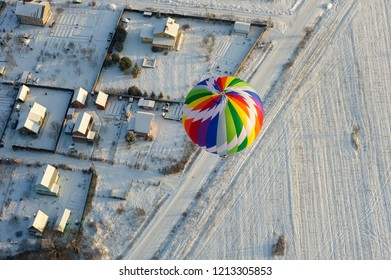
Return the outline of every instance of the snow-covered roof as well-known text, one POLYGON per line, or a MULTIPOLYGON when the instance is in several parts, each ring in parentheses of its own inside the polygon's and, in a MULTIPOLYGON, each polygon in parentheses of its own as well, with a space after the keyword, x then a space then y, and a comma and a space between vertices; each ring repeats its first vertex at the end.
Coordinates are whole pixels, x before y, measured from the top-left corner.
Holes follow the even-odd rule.
POLYGON ((92 118, 93 117, 89 114, 85 112, 81 113, 83 114, 79 114, 74 127, 73 129, 73 133, 75 132, 79 132, 83 134, 86 134, 88 126, 89 123, 92 118))
POLYGON ((156 114, 147 112, 143 112, 137 111, 135 118, 136 116, 135 122, 134 131, 139 133, 148 134, 150 133, 151 127, 152 122, 156 114))
POLYGON ((143 98, 140 98, 138 102, 138 106, 140 107, 144 107, 153 108, 155 104, 155 101, 151 100, 147 100, 143 98))
POLYGON ((27 95, 30 90, 28 86, 23 85, 19 88, 18 97, 17 95, 17 100, 23 101, 23 103, 26 99, 27 95))
POLYGON ((247 34, 249 32, 250 28, 250 23, 248 23, 236 21, 234 25, 234 30, 237 32, 241 33, 245 33, 247 34))
POLYGON ((45 1, 34 1, 28 2, 18 1, 16 7, 15 14, 20 16, 24 16, 36 18, 42 18, 43 16, 46 5, 50 5, 49 2, 45 1))
POLYGON ((155 45, 160 45, 164 46, 173 47, 175 46, 175 40, 172 38, 168 38, 154 37, 153 40, 152 44, 155 45))
POLYGON ((34 220, 29 227, 29 229, 34 229, 42 233, 44 230, 46 226, 47 222, 49 218, 48 215, 47 215, 40 210, 39 209, 36 215, 34 220))
POLYGON ((84 89, 80 87, 74 93, 71 103, 74 103, 76 101, 84 105, 87 98, 88 92, 84 89))
POLYGON ((36 185, 41 185, 46 187, 48 188, 52 187, 50 186, 52 179, 52 177, 56 175, 55 173, 56 169, 55 167, 49 164, 46 165, 46 166, 38 176, 36 181, 36 185))
POLYGON ((62 211, 62 212, 58 217, 55 225, 55 229, 60 232, 64 232, 66 225, 72 211, 66 208, 62 211))
POLYGON ((175 20, 170 17, 169 17, 159 21, 155 26, 153 33, 154 35, 163 33, 170 36, 171 37, 175 38, 177 36, 179 28, 179 24, 176 23, 175 20))
POLYGON ((146 24, 145 23, 141 31, 140 36, 141 38, 152 39, 153 39, 153 37, 154 27, 146 24))
POLYGON ((22 128, 25 128, 31 131, 31 132, 38 133, 39 130, 41 125, 41 121, 45 116, 46 112, 46 108, 35 101, 32 107, 29 112, 25 112, 20 114, 19 121, 18 125, 16 129, 18 130, 22 128))
POLYGON ((108 94, 105 93, 101 91, 99 91, 97 98, 95 102, 95 104, 103 107, 106 105, 108 97, 108 94))

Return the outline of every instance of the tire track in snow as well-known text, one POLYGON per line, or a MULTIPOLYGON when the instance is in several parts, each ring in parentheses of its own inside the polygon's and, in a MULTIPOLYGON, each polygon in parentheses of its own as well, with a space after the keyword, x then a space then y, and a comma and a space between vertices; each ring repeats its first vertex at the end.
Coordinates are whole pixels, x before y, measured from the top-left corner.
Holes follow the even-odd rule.
MULTIPOLYGON (((222 222, 223 218, 220 218, 216 223, 216 213, 223 211, 226 214, 221 214, 221 216, 225 216, 229 209, 235 206, 239 199, 243 195, 244 191, 243 189, 236 197, 236 199, 232 197, 232 189, 237 183, 238 179, 246 165, 244 165, 245 161, 254 150, 260 148, 260 141, 267 132, 269 126, 276 121, 277 116, 281 116, 282 112, 287 112, 294 99, 298 99, 297 93, 303 83, 303 81, 313 70, 316 66, 319 60, 320 53, 322 53, 336 35, 333 31, 337 30, 351 7, 345 4, 346 8, 338 14, 339 20, 334 22, 334 29, 328 29, 328 34, 330 34, 326 40, 321 40, 323 44, 318 44, 309 57, 308 61, 312 63, 307 63, 307 67, 301 68, 295 80, 297 82, 290 85, 291 90, 287 91, 282 102, 280 98, 272 103, 268 117, 274 117, 269 123, 265 122, 262 135, 259 137, 257 142, 250 148, 242 153, 240 158, 232 169, 235 169, 236 173, 227 180, 227 184, 225 192, 221 195, 219 203, 213 210, 212 214, 210 214, 206 222, 202 223, 209 226, 207 227, 202 227, 202 231, 198 236, 198 240, 193 241, 192 245, 193 249, 197 245, 199 241, 206 233, 210 236, 218 229, 218 225, 222 222), (226 203, 232 200, 234 201, 229 204, 226 203), (225 202, 223 207, 221 201, 225 202), (287 102, 292 99, 290 103, 287 102)), ((187 258, 194 253, 192 249, 188 249, 185 255, 187 258)), ((270 190, 270 183, 269 188, 263 191, 266 195, 270 190)), ((306 118, 310 118, 314 112, 307 114, 306 118)), ((268 154, 268 156, 265 160, 270 160, 271 154, 268 154)), ((296 131, 295 135, 299 135, 302 131, 296 131)), ((267 104, 267 98, 269 97, 267 94, 265 103, 267 104)), ((293 137, 296 142, 298 137, 293 137)))

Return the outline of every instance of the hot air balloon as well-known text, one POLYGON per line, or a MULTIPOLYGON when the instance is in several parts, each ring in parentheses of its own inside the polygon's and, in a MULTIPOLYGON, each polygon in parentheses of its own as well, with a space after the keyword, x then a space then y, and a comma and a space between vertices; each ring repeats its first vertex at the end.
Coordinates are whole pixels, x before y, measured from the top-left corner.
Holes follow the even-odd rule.
POLYGON ((195 144, 209 152, 217 154, 223 157, 241 151, 250 146, 260 132, 263 122, 264 115, 263 106, 260 98, 249 84, 238 78, 233 76, 221 76, 208 78, 198 83, 186 96, 182 110, 182 122, 186 132, 189 137, 195 144))

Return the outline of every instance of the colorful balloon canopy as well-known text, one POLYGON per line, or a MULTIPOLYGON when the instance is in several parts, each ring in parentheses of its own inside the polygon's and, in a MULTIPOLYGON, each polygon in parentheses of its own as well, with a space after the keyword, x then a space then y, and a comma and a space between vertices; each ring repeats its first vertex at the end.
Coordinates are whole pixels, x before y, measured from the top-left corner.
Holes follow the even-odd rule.
POLYGON ((260 132, 263 122, 264 115, 263 106, 260 98, 250 85, 238 78, 231 76, 216 77, 206 79, 197 84, 186 96, 183 108, 182 122, 186 132, 192 141, 200 147, 212 153, 218 154, 222 156, 235 153, 243 150, 251 144, 260 132))

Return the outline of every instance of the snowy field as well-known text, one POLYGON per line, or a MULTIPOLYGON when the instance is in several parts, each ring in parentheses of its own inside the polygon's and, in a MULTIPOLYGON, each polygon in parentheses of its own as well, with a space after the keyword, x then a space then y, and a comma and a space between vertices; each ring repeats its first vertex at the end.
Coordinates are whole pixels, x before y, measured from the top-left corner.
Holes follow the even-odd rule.
POLYGON ((387 1, 364 2, 341 1, 324 17, 307 47, 299 56, 278 87, 264 96, 266 116, 266 121, 262 136, 253 148, 228 160, 223 169, 183 226, 179 235, 171 238, 171 246, 161 258, 175 259, 271 259, 271 246, 284 234, 287 244, 286 259, 390 259, 390 181, 391 147, 390 114, 391 100, 388 91, 391 82, 389 57, 390 45, 390 7, 387 1), (353 142, 354 127, 358 127, 358 148, 353 142))
POLYGON ((44 150, 55 151, 57 142, 61 132, 61 128, 72 96, 72 92, 60 90, 56 90, 42 87, 30 87, 30 94, 27 95, 25 102, 15 102, 20 105, 20 110, 18 111, 15 105, 3 137, 4 146, 9 148, 13 146, 33 148, 38 150, 40 149, 44 150), (20 115, 28 113, 35 101, 46 108, 46 115, 37 136, 22 134, 17 130, 15 128, 15 124, 19 123, 20 115))
MULTIPOLYGON (((37 248, 39 239, 37 239, 28 232, 28 228, 38 210, 42 211, 49 216, 49 219, 46 232, 54 228, 58 216, 62 209, 67 208, 72 211, 63 237, 73 239, 80 227, 80 223, 83 212, 88 190, 91 175, 87 172, 58 169, 60 190, 59 197, 55 197, 37 194, 33 186, 36 180, 37 174, 43 169, 37 158, 37 163, 31 164, 6 164, 4 160, 0 164, 0 173, 1 177, 0 190, 0 258, 4 258, 8 255, 37 248)), ((48 233, 44 238, 50 238, 48 233)))

